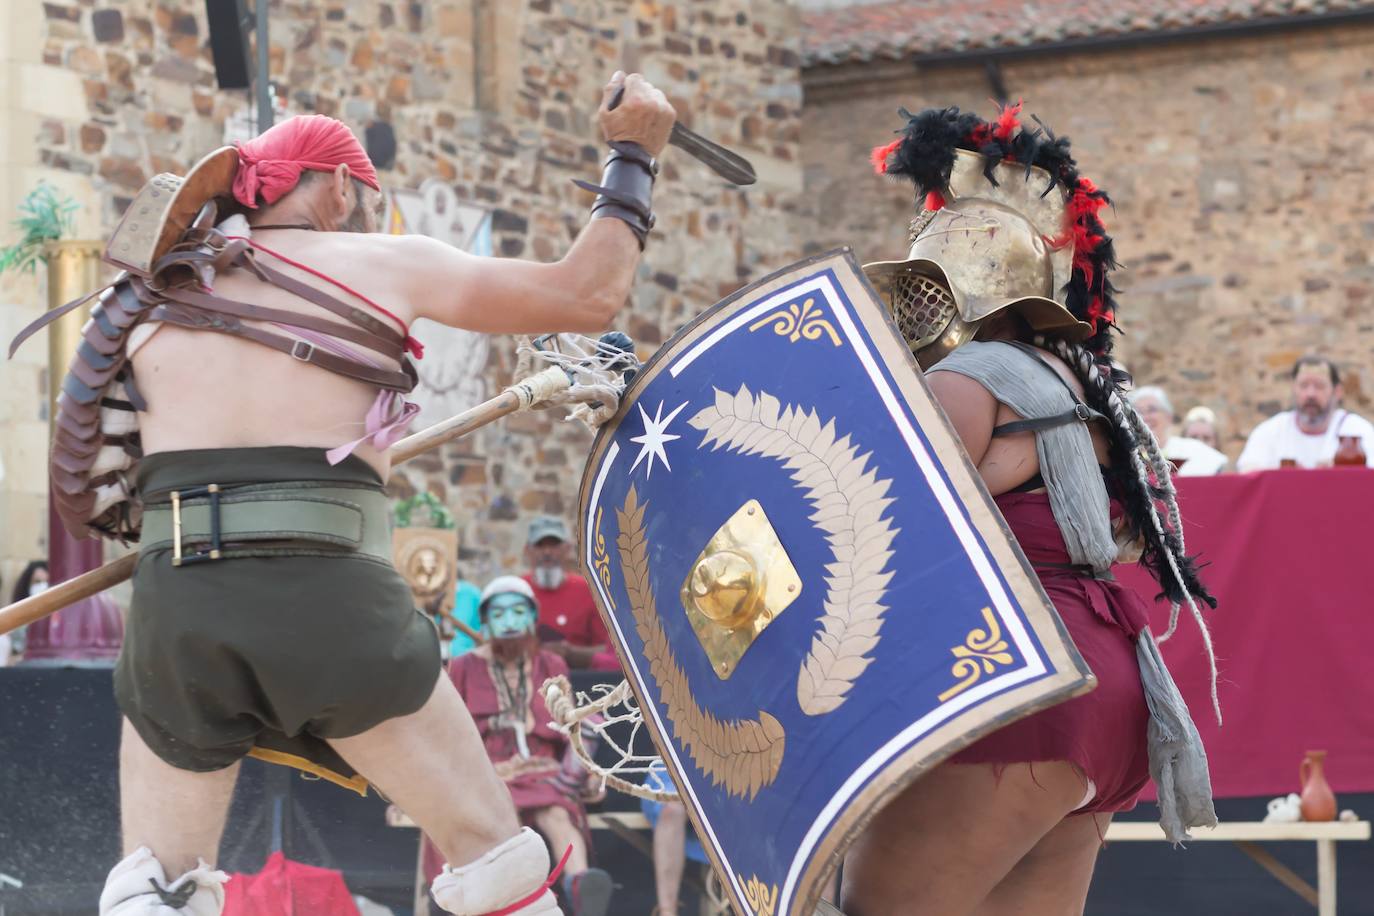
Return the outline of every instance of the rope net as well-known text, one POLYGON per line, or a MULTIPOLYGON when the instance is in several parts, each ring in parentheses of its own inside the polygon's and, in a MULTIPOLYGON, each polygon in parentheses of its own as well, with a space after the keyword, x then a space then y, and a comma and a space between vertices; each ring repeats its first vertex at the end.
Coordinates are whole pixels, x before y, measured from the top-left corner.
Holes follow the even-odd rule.
POLYGON ((541 691, 556 729, 568 735, 572 749, 594 779, 599 779, 601 788, 608 788, 640 798, 658 802, 677 800, 677 792, 656 790, 642 784, 644 778, 654 769, 662 770, 663 764, 644 729, 643 714, 625 680, 614 686, 598 685, 589 692, 575 692, 566 676, 558 676, 544 681, 541 691), (613 751, 616 759, 609 767, 595 761, 587 750, 584 737, 589 732, 613 751), (650 748, 649 753, 639 750, 646 742, 650 748), (625 777, 639 777, 636 782, 625 777))
POLYGON ((569 417, 596 429, 618 412, 621 395, 640 367, 630 338, 619 332, 609 332, 596 339, 571 333, 546 335, 521 342, 517 349, 517 378, 543 375, 540 368, 555 367, 566 374, 568 384, 537 389, 530 395, 534 407, 573 405, 569 417))

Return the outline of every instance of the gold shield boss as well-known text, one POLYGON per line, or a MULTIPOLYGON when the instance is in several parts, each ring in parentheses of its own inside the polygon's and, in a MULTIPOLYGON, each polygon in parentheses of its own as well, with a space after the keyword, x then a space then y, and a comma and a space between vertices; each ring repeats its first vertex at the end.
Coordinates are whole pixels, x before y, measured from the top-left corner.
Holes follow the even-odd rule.
POLYGON ((1072 245, 1067 236, 1066 193, 1060 186, 1041 196, 1051 179, 1044 170, 1000 162, 992 171, 995 185, 984 176, 986 157, 958 149, 942 209, 924 212, 913 224, 913 237, 907 260, 870 263, 862 268, 890 310, 899 330, 922 368, 928 368, 959 346, 976 338, 982 321, 1005 308, 1015 309, 1035 331, 1080 342, 1093 334, 1090 324, 1076 320, 1063 303, 1072 267, 1072 245))

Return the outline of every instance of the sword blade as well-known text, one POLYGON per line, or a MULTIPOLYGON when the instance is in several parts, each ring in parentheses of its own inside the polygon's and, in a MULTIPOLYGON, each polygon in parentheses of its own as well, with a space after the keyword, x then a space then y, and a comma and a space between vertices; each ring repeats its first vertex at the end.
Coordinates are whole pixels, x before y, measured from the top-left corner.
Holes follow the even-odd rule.
MULTIPOLYGON (((674 123, 668 144, 678 147, 709 168, 721 177, 739 186, 747 186, 756 182, 756 173, 751 163, 740 155, 704 137, 679 123, 674 123)), ((625 88, 621 86, 608 104, 608 110, 614 110, 623 99, 625 88)))
POLYGON ((725 179, 739 186, 747 186, 756 182, 756 174, 752 165, 747 159, 675 122, 668 143, 681 149, 725 179))

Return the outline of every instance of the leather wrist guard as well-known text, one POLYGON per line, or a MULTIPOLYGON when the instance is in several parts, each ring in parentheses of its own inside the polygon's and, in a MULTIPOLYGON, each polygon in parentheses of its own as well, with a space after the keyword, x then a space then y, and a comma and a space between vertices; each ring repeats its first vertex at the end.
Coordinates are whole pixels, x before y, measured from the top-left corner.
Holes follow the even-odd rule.
POLYGON ((651 204, 652 188, 659 170, 658 162, 638 143, 614 140, 610 145, 612 151, 606 160, 600 186, 581 180, 574 180, 575 185, 598 195, 592 206, 592 218, 617 218, 626 223, 638 238, 641 250, 645 247, 648 234, 655 222, 651 204))

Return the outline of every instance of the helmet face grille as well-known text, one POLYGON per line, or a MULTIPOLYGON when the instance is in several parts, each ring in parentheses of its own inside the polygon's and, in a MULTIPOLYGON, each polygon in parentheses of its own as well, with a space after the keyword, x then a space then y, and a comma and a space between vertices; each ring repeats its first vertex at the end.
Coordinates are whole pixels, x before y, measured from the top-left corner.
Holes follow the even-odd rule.
POLYGON ((892 280, 890 308, 899 331, 913 352, 931 343, 941 335, 957 313, 957 306, 951 294, 939 281, 915 274, 906 273, 892 280))

